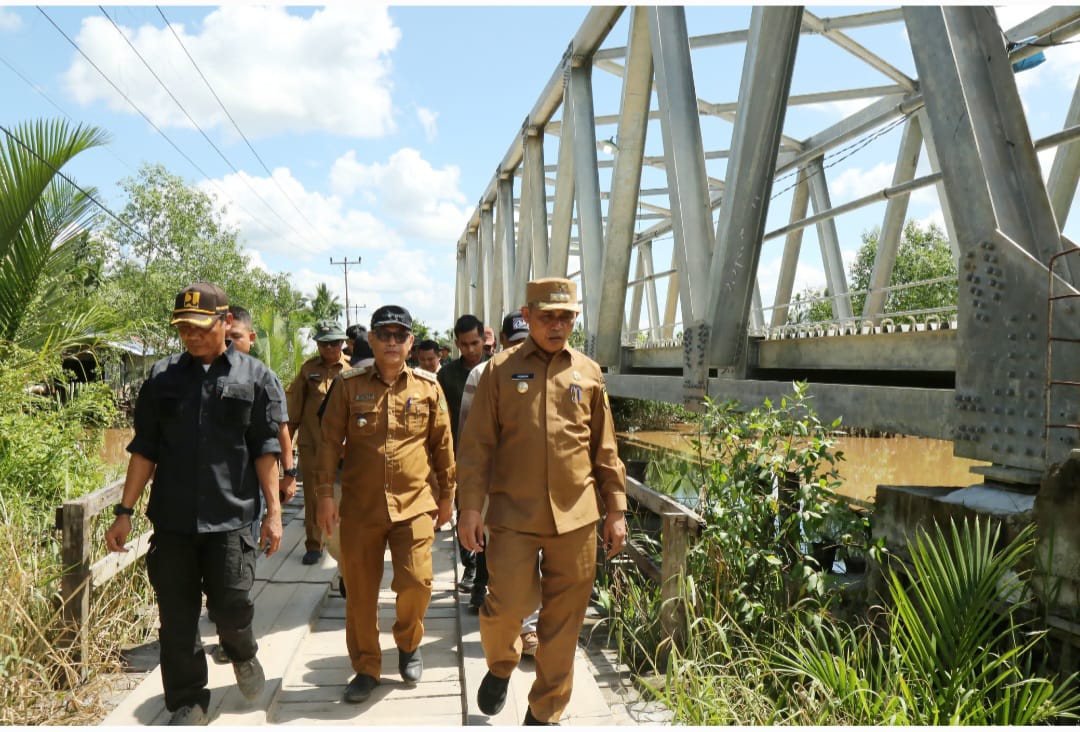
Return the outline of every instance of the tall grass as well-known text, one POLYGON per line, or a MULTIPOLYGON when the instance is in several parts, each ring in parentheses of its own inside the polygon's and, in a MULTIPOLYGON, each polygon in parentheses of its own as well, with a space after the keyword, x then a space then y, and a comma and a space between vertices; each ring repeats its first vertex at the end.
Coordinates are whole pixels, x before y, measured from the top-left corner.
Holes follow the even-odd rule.
MULTIPOLYGON (((127 572, 93 593, 90 617, 84 627, 85 642, 62 643, 65 632, 60 596, 60 536, 52 527, 55 508, 64 501, 96 490, 104 485, 106 468, 98 457, 104 429, 113 414, 110 393, 105 385, 74 386, 66 384, 57 359, 8 347, 0 360, 0 399, 6 408, 0 413, 0 521, 5 529, 0 538, 0 642, 0 724, 75 724, 93 722, 100 718, 108 672, 120 670, 119 649, 125 644, 143 642, 152 627, 149 589, 143 572, 127 572), (77 649, 86 648, 88 653, 80 658, 77 649)), ((91 542, 103 554, 104 519, 95 524, 91 542)))
POLYGON ((698 507, 707 523, 691 551, 678 596, 685 625, 669 635, 660 627, 661 591, 630 565, 612 564, 600 598, 608 610, 608 633, 624 660, 653 695, 673 711, 675 724, 838 725, 1042 724, 1074 720, 1080 712, 1080 692, 1075 675, 1062 679, 1049 668, 1047 642, 1030 589, 1034 528, 1029 528, 1008 545, 985 521, 918 533, 910 541, 911 568, 877 548, 865 547, 884 565, 888 596, 883 607, 867 608, 852 622, 838 618, 836 582, 806 554, 810 540, 827 537, 846 546, 860 544, 864 519, 833 510, 836 459, 829 437, 833 425, 819 424, 797 384, 793 398, 742 413, 731 405, 712 405, 701 419, 698 463, 663 463, 651 480, 701 498, 698 507), (787 496, 779 483, 788 477, 787 496))

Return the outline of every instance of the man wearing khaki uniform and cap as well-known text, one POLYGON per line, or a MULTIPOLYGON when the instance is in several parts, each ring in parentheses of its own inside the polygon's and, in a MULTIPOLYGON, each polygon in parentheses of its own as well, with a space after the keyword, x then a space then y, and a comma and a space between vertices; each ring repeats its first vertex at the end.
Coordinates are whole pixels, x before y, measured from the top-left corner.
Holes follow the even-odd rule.
POLYGON ((305 553, 302 558, 303 564, 315 564, 321 559, 324 539, 316 518, 316 459, 320 438, 318 411, 334 378, 349 366, 349 360, 343 353, 343 344, 346 336, 337 321, 323 320, 317 323, 313 334, 319 353, 304 363, 286 392, 290 431, 299 448, 299 456, 303 477, 305 512, 305 553), (299 430, 299 440, 295 436, 299 430))
POLYGON ((517 348, 495 355, 481 377, 462 435, 458 453, 459 495, 459 536, 467 550, 484 551, 484 521, 488 532, 488 596, 480 614, 481 638, 489 670, 478 690, 478 705, 485 714, 496 714, 504 706, 509 678, 521 659, 521 620, 541 604, 537 627, 536 678, 530 691, 525 724, 557 724, 570 699, 576 646, 595 575, 596 526, 599 503, 604 508, 603 541, 610 557, 622 549, 625 539, 625 470, 618 457, 613 424, 602 374, 596 363, 566 344, 579 309, 574 282, 547 277, 527 283, 527 304, 521 311, 528 324, 530 337, 517 348), (487 497, 486 519, 480 514, 487 497))
POLYGON ((423 668, 419 645, 424 633, 423 619, 430 599, 433 575, 431 552, 435 526, 449 522, 455 487, 453 446, 445 397, 433 374, 406 366, 405 360, 413 341, 411 315, 403 308, 389 304, 374 311, 368 337, 375 359, 372 367, 348 369, 335 381, 323 412, 318 460, 318 515, 320 527, 329 535, 340 531, 339 567, 346 587, 346 644, 355 676, 345 689, 345 702, 364 702, 378 683, 382 664, 378 624, 378 598, 386 546, 390 548, 393 571, 392 589, 397 597, 393 636, 398 649, 398 669, 405 682, 418 682, 423 668), (333 485, 344 441, 340 507, 333 502, 333 485), (428 477, 434 470, 437 495, 428 477))

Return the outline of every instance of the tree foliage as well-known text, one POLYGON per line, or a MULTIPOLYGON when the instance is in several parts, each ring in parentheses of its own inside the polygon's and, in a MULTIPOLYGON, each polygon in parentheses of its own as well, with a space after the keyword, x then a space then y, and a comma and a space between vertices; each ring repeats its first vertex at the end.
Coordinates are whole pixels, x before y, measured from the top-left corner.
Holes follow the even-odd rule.
POLYGON ((327 283, 319 283, 316 287, 315 295, 311 299, 310 309, 313 321, 326 320, 338 320, 344 313, 344 307, 337 297, 330 292, 327 283))
POLYGON ((252 265, 242 249, 236 231, 223 223, 223 212, 208 194, 190 186, 159 164, 142 166, 136 176, 120 182, 127 199, 117 221, 106 221, 96 241, 107 267, 107 284, 100 289, 100 296, 113 312, 118 324, 160 353, 176 343, 168 322, 175 294, 193 281, 208 281, 217 284, 228 294, 230 303, 241 305, 253 313, 268 307, 286 317, 304 308, 304 298, 290 283, 288 274, 271 274, 252 265))
MULTIPOLYGON (((947 281, 921 285, 889 292, 883 310, 884 314, 929 310, 956 305, 958 294, 958 275, 945 232, 937 224, 931 223, 925 227, 913 220, 907 222, 902 233, 889 287, 946 277, 947 281)), ((832 305, 827 289, 810 288, 795 296, 789 312, 789 322, 796 323, 829 321, 834 319, 832 305)), ((862 233, 862 244, 849 272, 848 283, 852 292, 865 292, 869 290, 878 249, 880 230, 875 227, 862 233)), ((863 315, 866 301, 866 294, 852 295, 852 312, 859 316, 863 315)))
POLYGON ((62 120, 43 120, 17 125, 0 146, 0 339, 31 349, 63 348, 84 339, 97 327, 99 314, 88 300, 78 297, 87 281, 93 277, 93 258, 87 256, 85 231, 94 214, 93 189, 81 189, 57 172, 78 154, 106 142, 106 134, 95 126, 72 125, 62 120))

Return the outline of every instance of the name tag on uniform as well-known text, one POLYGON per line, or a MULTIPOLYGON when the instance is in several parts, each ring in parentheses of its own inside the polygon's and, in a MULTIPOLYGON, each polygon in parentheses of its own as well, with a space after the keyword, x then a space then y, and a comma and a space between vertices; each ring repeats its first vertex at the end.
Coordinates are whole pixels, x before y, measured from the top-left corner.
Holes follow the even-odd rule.
POLYGON ((314 373, 310 373, 308 378, 313 380, 317 379, 321 379, 321 375, 322 374, 313 372, 314 373))
POLYGON ((582 390, 580 386, 575 384, 569 386, 569 390, 571 402, 576 403, 580 403, 582 400, 582 390))
POLYGON ((374 393, 366 393, 364 394, 357 394, 354 398, 354 400, 370 400, 374 399, 374 393))

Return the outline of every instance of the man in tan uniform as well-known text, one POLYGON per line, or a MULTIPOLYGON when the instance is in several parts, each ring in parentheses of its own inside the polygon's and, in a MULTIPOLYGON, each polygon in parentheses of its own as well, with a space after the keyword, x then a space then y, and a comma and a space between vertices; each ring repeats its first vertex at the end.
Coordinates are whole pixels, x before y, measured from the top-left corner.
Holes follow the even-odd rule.
POLYGON ((324 538, 317 522, 315 490, 317 483, 316 468, 317 452, 320 441, 318 410, 335 377, 349 367, 349 360, 343 353, 343 344, 346 337, 337 321, 324 320, 317 322, 313 336, 320 352, 304 363, 286 392, 290 431, 299 448, 299 459, 303 475, 305 511, 306 551, 302 558, 303 565, 316 564, 322 557, 324 538), (299 430, 299 440, 295 439, 299 430))
POLYGON ((317 489, 319 525, 328 535, 340 530, 340 567, 346 590, 346 644, 355 676, 346 687, 344 701, 354 703, 365 701, 379 682, 381 663, 378 623, 378 593, 382 577, 385 549, 389 544, 393 569, 392 589, 396 594, 396 620, 392 630, 398 650, 398 670, 406 683, 419 681, 423 668, 419 646, 424 632, 423 619, 430 599, 433 575, 431 552, 435 527, 449 522, 455 490, 453 445, 445 396, 432 373, 406 367, 406 358, 413 341, 411 315, 403 308, 389 304, 374 311, 368 338, 375 355, 374 366, 343 371, 329 395, 322 420, 317 489), (333 485, 344 440, 340 507, 334 506, 333 485), (437 497, 428 478, 433 470, 437 487, 437 497))
POLYGON ((576 646, 595 577, 596 526, 599 503, 604 507, 603 539, 609 558, 622 549, 626 536, 625 469, 617 454, 613 423, 600 366, 566 344, 579 309, 574 282, 556 277, 529 281, 523 311, 531 335, 520 347, 495 355, 480 380, 462 435, 457 457, 460 480, 458 532, 464 546, 471 551, 484 551, 484 519, 480 513, 487 497, 488 595, 480 614, 481 638, 489 670, 478 690, 478 705, 485 714, 494 715, 503 708, 510 675, 521 659, 521 621, 540 604, 536 672, 524 725, 557 724, 570 699, 576 646))

